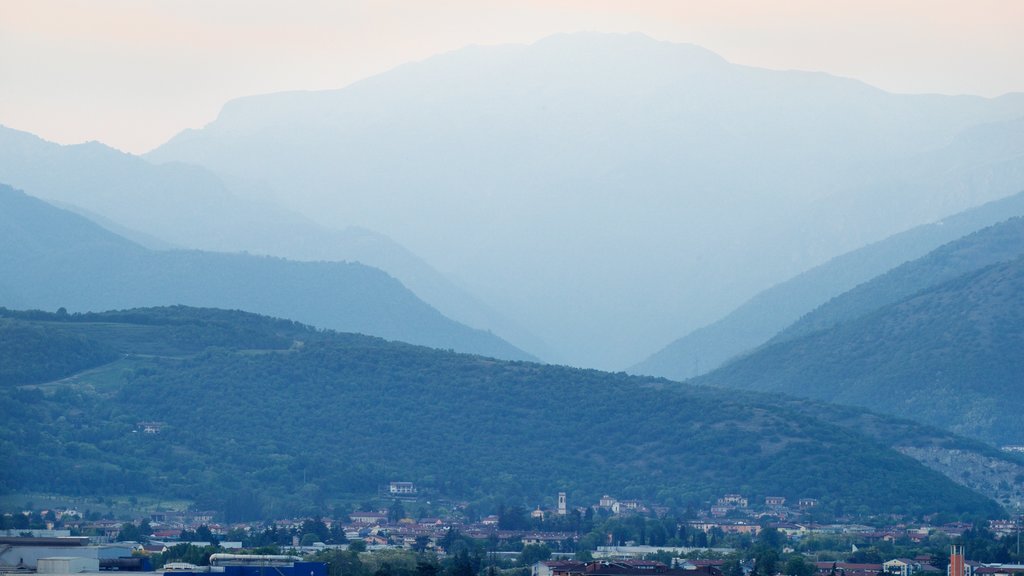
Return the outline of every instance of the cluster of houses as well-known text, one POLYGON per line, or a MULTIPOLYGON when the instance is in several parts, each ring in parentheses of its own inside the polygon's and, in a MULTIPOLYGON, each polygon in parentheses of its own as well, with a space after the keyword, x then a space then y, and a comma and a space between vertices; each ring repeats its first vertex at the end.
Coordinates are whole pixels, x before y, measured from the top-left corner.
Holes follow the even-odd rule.
MULTIPOLYGON (((937 532, 955 538, 971 528, 967 523, 952 523, 939 525, 897 524, 882 529, 853 523, 820 524, 804 520, 813 517, 807 512, 818 506, 817 500, 803 497, 792 502, 781 496, 769 496, 752 506, 749 499, 739 494, 726 494, 705 509, 696 512, 695 518, 680 521, 685 529, 712 534, 745 534, 755 538, 764 527, 770 527, 794 541, 816 534, 845 535, 865 544, 902 541, 921 542, 937 532)), ((457 514, 449 517, 403 518, 396 520, 385 510, 356 510, 343 519, 322 519, 334 534, 343 533, 348 541, 362 540, 369 549, 394 547, 443 551, 442 541, 454 530, 467 537, 491 542, 498 546, 511 544, 542 545, 566 556, 575 551, 580 535, 574 532, 501 529, 497 515, 470 521, 457 514)), ((136 553, 158 553, 181 542, 182 532, 192 533, 204 526, 227 549, 242 547, 242 542, 226 541, 230 535, 264 530, 265 523, 220 524, 212 512, 164 512, 152 514, 146 519, 153 531, 150 544, 140 545, 136 553)), ((559 493, 553 508, 532 510, 531 516, 536 519, 563 517, 573 512, 611 515, 624 514, 664 515, 668 509, 648 505, 636 500, 620 500, 606 494, 589 507, 569 508, 565 493, 559 493)), ((883 565, 833 563, 817 567, 831 576, 874 576, 887 573, 896 576, 926 575, 935 571, 927 559, 895 559, 883 565)), ((86 521, 76 510, 57 510, 44 515, 81 534, 89 534, 97 544, 120 541, 123 521, 106 520, 86 521)), ((280 531, 294 533, 292 547, 298 552, 310 552, 331 547, 327 544, 300 541, 306 518, 274 520, 273 525, 280 531)), ((597 551, 593 556, 604 561, 632 562, 654 551, 627 541, 625 546, 597 551)), ((391 482, 385 491, 389 498, 414 499, 418 488, 411 482, 391 482)), ((992 520, 989 527, 997 535, 1010 535, 1018 529, 1014 520, 992 520)), ((601 573, 584 571, 579 573, 543 573, 535 576, 605 576, 601 573)), ((670 566, 670 570, 700 568, 714 575, 715 564, 693 567, 670 566)), ((662 574, 662 567, 653 564, 642 570, 655 570, 644 574, 662 574)), ((558 566, 566 570, 583 568, 571 563, 558 566)), ((991 576, 995 573, 982 571, 978 576, 991 576)), ((685 549, 678 549, 680 556, 685 556, 685 549)))
MULTIPOLYGON (((610 560, 606 559, 587 562, 568 560, 552 560, 539 562, 530 568, 532 576, 723 576, 724 560, 691 560, 676 558, 670 566, 660 562, 648 560, 626 559, 610 560)), ((964 562, 955 566, 962 566, 963 573, 959 575, 950 574, 949 568, 941 569, 933 566, 934 559, 929 556, 920 556, 912 559, 897 558, 878 564, 860 564, 841 562, 817 562, 813 565, 818 576, 1024 576, 1024 565, 1000 564, 982 564, 974 562, 964 562)), ((744 561, 738 566, 746 575, 754 570, 754 561, 744 561)))
POLYGON ((670 566, 658 561, 631 559, 601 560, 586 562, 570 560, 556 560, 539 562, 531 567, 531 576, 698 576, 702 575, 715 576, 722 576, 721 561, 698 560, 677 562, 670 566))

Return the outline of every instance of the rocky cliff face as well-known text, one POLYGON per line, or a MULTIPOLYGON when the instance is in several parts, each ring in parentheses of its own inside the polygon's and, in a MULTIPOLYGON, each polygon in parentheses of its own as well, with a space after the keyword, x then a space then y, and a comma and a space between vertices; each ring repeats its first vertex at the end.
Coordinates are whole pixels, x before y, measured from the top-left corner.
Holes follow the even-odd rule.
POLYGON ((1011 509, 1024 498, 1024 463, 1016 463, 985 456, 976 452, 932 446, 926 447, 917 447, 903 446, 895 448, 900 452, 943 474, 958 483, 994 499, 1007 509, 1011 509))

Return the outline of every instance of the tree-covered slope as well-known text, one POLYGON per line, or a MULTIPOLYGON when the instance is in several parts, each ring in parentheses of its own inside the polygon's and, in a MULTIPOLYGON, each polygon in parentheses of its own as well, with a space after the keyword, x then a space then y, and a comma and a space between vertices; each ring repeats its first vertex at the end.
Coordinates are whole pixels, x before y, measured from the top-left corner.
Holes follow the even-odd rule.
MULTIPOLYGON (((631 373, 661 376, 680 380, 709 372, 734 357, 754 349, 763 344, 808 313, 815 311, 797 325, 832 307, 832 302, 816 311, 816 307, 904 263, 922 257, 935 248, 1010 217, 1024 214, 1024 192, 945 218, 938 222, 914 228, 833 259, 762 292, 723 318, 674 341, 644 361, 630 368, 631 373)), ((910 277, 917 287, 900 295, 905 296, 926 286, 925 281, 935 282, 935 274, 918 278, 910 277)), ((982 253, 982 258, 975 268, 997 261, 982 253)), ((899 298, 890 298, 884 301, 876 300, 876 307, 899 298)), ((954 268, 961 273, 969 271, 962 267, 954 268)), ((835 301, 844 301, 845 295, 835 301)))
MULTIPOLYGON (((7 468, 0 481, 2 491, 37 490, 72 494, 132 493, 191 499, 234 518, 258 516, 270 510, 315 509, 338 497, 368 495, 389 480, 415 481, 426 494, 455 498, 524 501, 562 490, 578 501, 608 493, 683 505, 729 492, 819 498, 829 510, 855 512, 994 512, 994 503, 891 449, 886 440, 829 422, 830 411, 797 401, 601 372, 468 356, 356 335, 326 332, 242 313, 176 307, 92 315, 4 313, 14 321, 104 343, 124 355, 121 360, 54 383, 0 387, 0 451, 6 461, 32 463, 7 468), (211 334, 204 349, 181 347, 188 332, 211 334), (139 422, 156 423, 158 434, 139 433, 139 422)), ((944 434, 900 422, 903 441, 920 445, 943 440, 944 434)))
POLYGON ((419 344, 510 359, 530 359, 529 355, 488 332, 472 329, 446 318, 384 272, 358 263, 332 262, 299 262, 270 257, 193 251, 151 251, 103 229, 83 217, 53 207, 9 187, 0 185, 0 305, 15 308, 66 309, 78 311, 175 304, 246 309, 301 321, 317 326, 362 333, 419 344))
POLYGON ((859 317, 925 289, 995 263, 1009 261, 1024 253, 1024 217, 1016 217, 965 236, 942 246, 922 257, 905 263, 830 300, 799 319, 773 338, 772 342, 795 338, 859 317))
POLYGON ((909 418, 994 443, 1024 443, 1024 423, 1019 417, 1024 408, 1024 272, 1024 255, 1011 261, 988 266, 923 291, 861 317, 805 336, 770 344, 699 379, 695 383, 792 394, 815 399, 860 406, 909 418))
POLYGON ((98 341, 58 332, 54 333, 44 326, 35 326, 0 318, 0 387, 16 383, 33 383, 56 379, 109 362, 117 358, 116 352, 109 346, 98 341))

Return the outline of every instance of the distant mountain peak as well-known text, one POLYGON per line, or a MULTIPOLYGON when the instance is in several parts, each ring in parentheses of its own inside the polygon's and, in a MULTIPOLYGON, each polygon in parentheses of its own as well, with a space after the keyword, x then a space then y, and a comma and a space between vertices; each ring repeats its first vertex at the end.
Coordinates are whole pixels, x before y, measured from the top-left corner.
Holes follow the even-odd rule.
POLYGON ((409 63, 335 90, 279 93, 231 101, 208 128, 180 136, 146 156, 154 161, 180 160, 259 181, 283 204, 330 226, 358 225, 377 230, 414 251, 441 272, 465 278, 476 295, 557 348, 553 356, 583 366, 615 369, 631 364, 674 337, 711 322, 764 289, 841 254, 899 232, 1017 192, 1024 162, 1016 147, 1023 137, 1009 128, 997 142, 958 140, 957 135, 979 124, 1007 122, 1024 115, 1024 102, 1006 99, 891 94, 857 81, 817 72, 779 71, 734 64, 703 48, 636 35, 584 33, 554 35, 527 45, 474 46, 409 63))

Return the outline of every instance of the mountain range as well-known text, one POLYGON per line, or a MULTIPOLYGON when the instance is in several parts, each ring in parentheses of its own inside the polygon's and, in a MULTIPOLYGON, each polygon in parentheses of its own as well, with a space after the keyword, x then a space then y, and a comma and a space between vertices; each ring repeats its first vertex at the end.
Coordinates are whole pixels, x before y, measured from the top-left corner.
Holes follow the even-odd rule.
POLYGON ((221 252, 245 252, 304 261, 358 262, 384 270, 442 313, 472 327, 509 335, 529 348, 543 352, 546 345, 432 268, 410 251, 382 234, 357 226, 338 228, 321 225, 260 196, 259 187, 220 177, 203 167, 175 162, 157 166, 137 156, 123 153, 97 142, 64 146, 42 140, 31 134, 0 126, 0 181, 56 205, 77 212, 113 232, 154 250, 187 249, 221 252))
POLYGON ((241 98, 227 103, 215 121, 199 130, 187 130, 145 156, 153 162, 186 162, 206 167, 222 177, 257 183, 261 195, 330 226, 358 225, 385 233, 552 346, 552 361, 612 369, 633 365, 667 343, 718 319, 763 290, 832 258, 889 236, 1019 192, 1024 174, 1024 94, 993 98, 890 94, 851 79, 810 72, 766 70, 732 64, 701 47, 652 40, 640 35, 573 34, 552 36, 530 45, 472 47, 408 64, 337 90, 282 93, 241 98))
POLYGON ((86 311, 139 306, 185 304, 249 309, 304 321, 321 327, 340 329, 425 345, 511 359, 532 359, 529 355, 488 332, 472 329, 445 317, 383 271, 356 263, 334 262, 296 262, 274 257, 182 250, 151 250, 117 235, 76 214, 55 207, 12 188, 0 184, 0 302, 13 307, 86 311))
POLYGON ((785 330, 767 344, 692 382, 792 395, 857 406, 905 417, 997 444, 1019 444, 1024 438, 1024 428, 1018 415, 1024 407, 1020 376, 1024 371, 1024 220, 1017 217, 951 242, 918 259, 906 263, 827 302, 785 330))
MULTIPOLYGON (((673 342, 644 361, 630 368, 631 373, 652 375, 681 380, 697 376, 711 371, 733 358, 753 350, 773 338, 782 330, 795 330, 790 325, 799 320, 799 326, 809 321, 804 316, 830 300, 904 263, 921 257, 942 245, 1016 215, 1024 215, 1024 191, 945 218, 940 221, 914 228, 832 259, 760 293, 721 319, 673 342)), ((962 266, 955 269, 947 268, 943 273, 947 279, 970 270, 962 266)), ((998 261, 981 253, 978 265, 998 261)), ((997 258, 1005 256, 1004 247, 998 247, 999 252, 997 258)), ((923 288, 925 284, 917 283, 917 289, 923 288)))
POLYGON ((274 511, 316 514, 337 502, 358 502, 392 480, 414 481, 425 497, 471 502, 486 508, 534 503, 564 490, 574 502, 611 494, 683 509, 730 493, 819 499, 821 516, 892 514, 995 517, 1024 496, 1024 460, 995 446, 1024 444, 1024 112, 1024 93, 992 98, 890 94, 848 78, 738 66, 702 48, 631 35, 572 34, 521 45, 471 47, 406 65, 338 90, 260 95, 231 100, 208 127, 186 131, 140 158, 95 142, 65 147, 0 126, 0 421, 0 460, 23 463, 0 474, 0 492, 181 498, 234 519, 265 518, 274 511))

